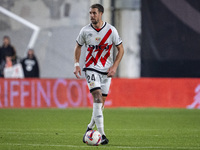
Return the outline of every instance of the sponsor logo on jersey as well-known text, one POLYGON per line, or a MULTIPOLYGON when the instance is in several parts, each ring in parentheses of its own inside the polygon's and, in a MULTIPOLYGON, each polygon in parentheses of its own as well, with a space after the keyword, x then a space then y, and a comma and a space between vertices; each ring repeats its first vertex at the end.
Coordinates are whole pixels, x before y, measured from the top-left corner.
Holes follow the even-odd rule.
POLYGON ((109 48, 109 47, 108 43, 106 43, 102 45, 89 45, 88 47, 93 50, 108 50, 109 48))
POLYGON ((97 65, 98 61, 100 60, 101 63, 104 67, 105 65, 107 60, 110 55, 110 51, 112 47, 112 43, 111 45, 108 45, 108 43, 105 43, 106 41, 110 36, 112 32, 111 28, 105 35, 104 37, 99 44, 100 45, 89 45, 87 51, 89 52, 86 57, 86 62, 85 66, 87 67, 94 63, 94 66, 97 65), (106 50, 107 51, 105 55, 103 56, 101 56, 104 50, 106 50), (92 54, 94 51, 98 53, 96 55, 95 58, 92 54))

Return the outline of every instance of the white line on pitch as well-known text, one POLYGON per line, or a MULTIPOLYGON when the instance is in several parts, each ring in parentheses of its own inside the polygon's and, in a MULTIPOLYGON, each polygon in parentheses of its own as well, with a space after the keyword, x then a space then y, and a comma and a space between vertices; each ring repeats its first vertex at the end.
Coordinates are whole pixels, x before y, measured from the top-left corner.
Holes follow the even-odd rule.
MULTIPOLYGON (((28 135, 55 135, 53 134, 62 135, 67 135, 65 133, 55 132, 42 133, 34 132, 2 132, 0 133, 9 134, 15 134, 28 135)), ((82 133, 72 133, 75 135, 82 135, 82 133)))
MULTIPOLYGON (((101 146, 101 148, 110 149, 110 148, 123 149, 121 148, 126 149, 185 149, 189 150, 192 149, 190 150, 195 149, 199 149, 200 147, 163 147, 165 146, 161 147, 162 146, 158 147, 141 147, 137 146, 139 147, 135 146, 101 146)), ((80 148, 91 148, 91 146, 87 146, 86 144, 86 146, 70 145, 55 145, 49 144, 51 145, 47 144, 25 144, 9 143, 0 143, 0 145, 4 145, 17 146, 38 146, 42 147, 40 146, 47 147, 65 147, 80 148)))

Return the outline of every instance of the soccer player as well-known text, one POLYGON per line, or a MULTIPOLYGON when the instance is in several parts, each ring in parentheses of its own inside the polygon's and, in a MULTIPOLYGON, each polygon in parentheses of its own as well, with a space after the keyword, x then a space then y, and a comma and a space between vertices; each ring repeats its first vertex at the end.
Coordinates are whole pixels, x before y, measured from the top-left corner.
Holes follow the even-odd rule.
MULTIPOLYGON (((104 131, 104 124, 102 108, 104 107, 104 103, 108 94, 111 81, 111 79, 115 74, 118 66, 121 60, 124 53, 124 49, 122 44, 122 40, 121 40, 115 27, 106 22, 102 21, 102 16, 104 12, 104 7, 99 4, 93 4, 90 8, 90 16, 91 24, 85 26, 81 30, 76 40, 77 42, 75 49, 75 68, 74 73, 77 78, 80 78, 81 73, 81 69, 79 65, 79 61, 81 53, 81 48, 84 44, 87 48, 84 67, 83 70, 85 73, 86 78, 89 89, 93 97, 93 111, 90 123, 88 125, 86 132, 93 129, 96 124, 98 130, 102 136, 102 140, 101 144, 103 145, 108 144, 109 140, 108 140, 104 131), (118 52, 115 59, 113 61, 113 43, 117 48, 118 52)), ((85 143, 84 139, 85 135, 83 137, 83 142, 85 143)))

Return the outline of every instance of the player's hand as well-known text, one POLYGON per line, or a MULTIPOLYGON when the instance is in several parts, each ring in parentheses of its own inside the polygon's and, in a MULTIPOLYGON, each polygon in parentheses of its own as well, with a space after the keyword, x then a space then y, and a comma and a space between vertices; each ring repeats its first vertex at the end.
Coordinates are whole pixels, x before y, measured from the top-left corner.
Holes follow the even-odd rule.
POLYGON ((113 66, 108 69, 108 72, 107 76, 110 77, 114 77, 115 74, 117 69, 117 68, 113 66))
POLYGON ((74 75, 75 73, 76 78, 80 79, 81 74, 81 70, 80 66, 76 66, 74 70, 74 75))

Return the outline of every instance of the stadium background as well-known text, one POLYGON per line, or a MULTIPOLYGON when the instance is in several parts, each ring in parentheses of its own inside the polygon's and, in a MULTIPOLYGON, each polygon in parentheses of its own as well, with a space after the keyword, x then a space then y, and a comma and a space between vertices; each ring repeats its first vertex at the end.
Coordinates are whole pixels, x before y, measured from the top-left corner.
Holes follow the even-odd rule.
MULTIPOLYGON (((85 79, 76 80, 73 74, 73 52, 75 44, 75 40, 81 28, 89 22, 88 10, 90 5, 97 2, 104 5, 105 11, 103 20, 113 24, 118 30, 123 40, 125 51, 124 57, 119 67, 116 77, 112 82, 111 89, 106 105, 109 107, 167 107, 190 108, 200 108, 199 87, 200 81, 198 78, 200 75, 199 69, 200 59, 199 51, 200 17, 200 2, 196 0, 122 0, 56 0, 4 0, 0 2, 0 38, 2 39, 4 35, 10 35, 12 44, 16 47, 18 57, 23 58, 27 50, 30 46, 34 48, 40 65, 41 79, 0 79, 0 108, 24 108, 29 107, 33 108, 56 107, 66 108, 67 107, 91 107, 91 96, 87 89, 85 79), (12 15, 8 15, 10 11, 12 15)), ((83 64, 83 57, 81 57, 81 64, 83 64)))
MULTIPOLYGON (((40 66, 41 78, 27 79, 8 79, 0 78, 0 150, 92 150, 96 149, 109 150, 181 150, 195 150, 200 149, 200 101, 199 54, 200 0, 0 0, 0 40, 5 35, 10 35, 12 44, 16 47, 18 57, 23 59, 29 47, 34 47, 40 66), (116 26, 123 40, 125 55, 120 65, 116 76, 112 81, 109 95, 105 104, 104 115, 105 131, 110 143, 105 146, 101 145, 97 147, 85 145, 82 141, 83 135, 92 114, 92 97, 88 90, 85 79, 77 80, 73 74, 74 65, 73 54, 76 38, 81 28, 89 22, 88 10, 90 5, 98 2, 105 6, 104 20, 116 26)), ((80 65, 84 63, 82 57, 80 65)))

